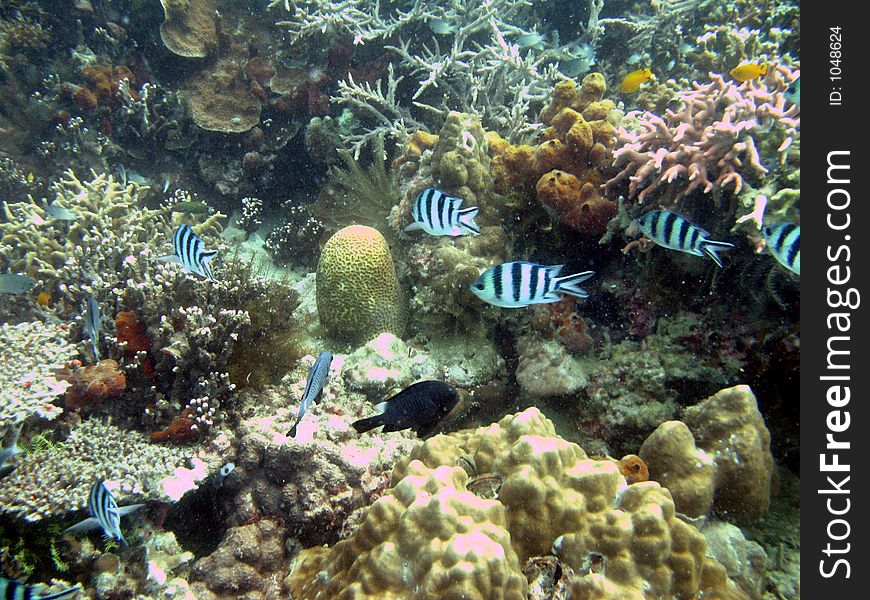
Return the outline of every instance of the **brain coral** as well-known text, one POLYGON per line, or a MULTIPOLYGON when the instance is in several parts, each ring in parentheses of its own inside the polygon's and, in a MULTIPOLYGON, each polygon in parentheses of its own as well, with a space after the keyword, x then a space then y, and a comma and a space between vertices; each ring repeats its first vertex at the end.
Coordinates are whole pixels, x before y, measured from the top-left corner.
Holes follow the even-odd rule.
POLYGON ((706 542, 699 530, 677 518, 670 492, 651 480, 627 485, 615 461, 590 459, 582 448, 555 435, 554 424, 533 407, 486 427, 432 437, 396 464, 392 479, 394 487, 372 505, 359 529, 328 552, 321 548, 303 551, 289 580, 295 598, 526 598, 527 582, 517 576, 518 564, 552 553, 564 567, 563 576, 571 598, 604 600, 656 598, 744 598, 714 559, 705 557, 706 542), (501 481, 501 486, 481 486, 483 482, 501 481))
POLYGON ((403 292, 400 286, 388 245, 381 233, 371 227, 355 225, 344 228, 333 235, 325 245, 321 254, 316 275, 316 300, 320 322, 329 334, 336 338, 354 343, 365 342, 385 330, 400 336, 404 333, 407 319, 407 307, 403 292))

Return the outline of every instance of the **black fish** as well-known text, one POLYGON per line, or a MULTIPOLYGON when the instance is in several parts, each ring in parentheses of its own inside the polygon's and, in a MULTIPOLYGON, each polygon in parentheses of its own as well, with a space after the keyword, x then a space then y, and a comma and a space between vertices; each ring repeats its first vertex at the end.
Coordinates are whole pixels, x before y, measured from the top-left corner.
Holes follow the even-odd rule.
POLYGON ((447 415, 458 402, 458 393, 454 387, 444 382, 436 380, 427 380, 413 384, 387 400, 375 406, 376 415, 353 422, 353 426, 358 432, 362 433, 383 425, 383 432, 391 432, 409 428, 413 429, 421 436, 431 433, 443 417, 447 415))

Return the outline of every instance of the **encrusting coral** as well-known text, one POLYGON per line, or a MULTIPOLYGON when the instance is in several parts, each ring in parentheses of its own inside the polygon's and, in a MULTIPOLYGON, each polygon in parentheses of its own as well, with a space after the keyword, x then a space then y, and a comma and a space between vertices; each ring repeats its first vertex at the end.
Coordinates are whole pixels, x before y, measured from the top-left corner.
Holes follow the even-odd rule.
POLYGON ((399 461, 392 474, 393 487, 372 505, 359 528, 328 551, 320 547, 302 551, 288 580, 294 598, 341 597, 350 594, 360 598, 412 598, 417 592, 426 597, 453 598, 526 598, 527 582, 520 569, 525 562, 552 553, 565 568, 570 598, 615 600, 655 597, 687 599, 698 597, 744 598, 715 560, 705 556, 706 541, 696 528, 678 519, 670 493, 653 480, 627 485, 616 460, 591 460, 580 447, 556 436, 553 424, 533 407, 486 427, 432 437, 399 461), (495 485, 477 485, 485 479, 495 485))
POLYGON ((386 330, 400 336, 404 333, 407 319, 407 304, 398 280, 389 247, 385 239, 377 230, 366 226, 356 225, 346 227, 333 235, 327 242, 322 251, 317 269, 316 292, 318 314, 322 325, 330 336, 346 341, 363 342, 386 330))

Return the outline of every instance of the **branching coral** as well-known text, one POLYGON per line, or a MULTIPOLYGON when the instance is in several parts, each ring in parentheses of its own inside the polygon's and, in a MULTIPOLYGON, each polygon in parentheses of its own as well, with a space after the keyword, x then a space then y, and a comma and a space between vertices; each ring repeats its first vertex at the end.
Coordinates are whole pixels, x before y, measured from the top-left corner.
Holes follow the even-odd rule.
POLYGON ((636 118, 636 126, 631 130, 624 127, 618 131, 618 145, 614 153, 614 165, 621 171, 606 183, 605 194, 613 199, 624 191, 628 197, 647 204, 654 202, 669 207, 695 191, 720 193, 728 188, 739 194, 744 185, 744 178, 757 179, 769 171, 764 161, 776 157, 781 163, 787 160, 789 149, 800 131, 799 106, 787 106, 783 91, 798 74, 781 65, 769 69, 763 80, 751 80, 739 85, 711 72, 711 84, 694 83, 692 90, 680 92, 683 108, 676 111, 668 110, 664 119, 651 113, 629 113, 626 119, 636 118), (763 140, 761 149, 755 140, 763 140))
POLYGON ((3 359, 0 363, 0 430, 8 424, 24 420, 34 414, 47 419, 54 419, 63 410, 53 402, 65 392, 69 384, 55 378, 55 369, 60 368, 74 357, 75 348, 68 340, 69 328, 36 321, 13 325, 6 323, 0 325, 0 355, 3 359))

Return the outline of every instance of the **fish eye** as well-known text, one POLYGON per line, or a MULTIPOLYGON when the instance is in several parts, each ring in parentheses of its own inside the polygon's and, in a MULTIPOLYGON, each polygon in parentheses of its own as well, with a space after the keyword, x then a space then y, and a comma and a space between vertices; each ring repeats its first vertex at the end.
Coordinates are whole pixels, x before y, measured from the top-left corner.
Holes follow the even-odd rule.
POLYGON ((484 287, 482 283, 480 282, 475 282, 473 285, 474 288, 478 290, 483 290, 484 287))

